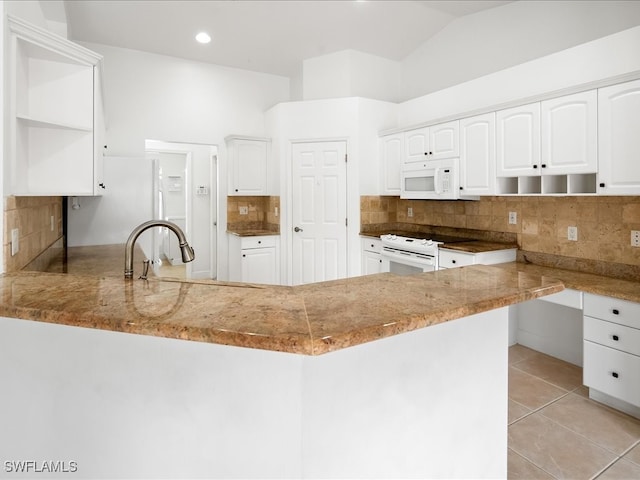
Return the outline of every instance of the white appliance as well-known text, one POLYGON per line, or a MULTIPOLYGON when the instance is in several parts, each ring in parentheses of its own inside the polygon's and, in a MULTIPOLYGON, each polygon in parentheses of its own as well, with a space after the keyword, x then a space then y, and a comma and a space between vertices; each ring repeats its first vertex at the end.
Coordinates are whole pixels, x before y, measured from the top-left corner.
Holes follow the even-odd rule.
POLYGON ((387 235, 381 235, 382 247, 381 257, 382 263, 382 271, 405 275, 417 273, 434 271, 438 269, 438 245, 442 243, 429 239, 420 239, 389 234, 387 235))
POLYGON ((401 172, 401 198, 406 199, 459 199, 459 158, 450 158, 448 159, 421 162, 416 164, 404 165, 401 172))

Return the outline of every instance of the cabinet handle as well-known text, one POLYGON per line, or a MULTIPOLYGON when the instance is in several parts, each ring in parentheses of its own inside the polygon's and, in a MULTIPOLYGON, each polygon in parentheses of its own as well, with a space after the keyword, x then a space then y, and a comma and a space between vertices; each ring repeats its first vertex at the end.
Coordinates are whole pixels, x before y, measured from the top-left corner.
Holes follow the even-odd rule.
POLYGON ((546 164, 542 164, 541 166, 542 168, 546 168, 546 164))
POLYGON ((261 241, 258 241, 258 244, 261 244, 261 241))
POLYGON ((601 183, 598 185, 602 188, 604 188, 605 187, 605 183, 601 183))
POLYGON ((424 152, 425 157, 426 156, 429 155, 429 152, 424 152))
POLYGON ((615 372, 611 372, 611 375, 615 378, 619 378, 619 374, 618 373, 614 371, 615 372))
POLYGON ((242 257, 246 257, 246 254, 243 254, 242 257))
POLYGON ((452 264, 455 264, 456 262, 456 260, 452 260, 452 264))
POLYGON ((612 338, 615 341, 619 341, 619 336, 617 335, 613 335, 612 338))
POLYGON ((620 313, 618 309, 613 309, 612 312, 614 315, 619 315, 619 313, 620 313))
POLYGON ((371 248, 374 248, 374 244, 371 244, 371 248))
POLYGON ((463 187, 461 186, 460 185, 459 190, 463 190, 463 187))
POLYGON ((429 152, 429 155, 433 155, 433 153, 431 152, 429 152))
POLYGON ((104 183, 99 183, 98 186, 102 188, 103 189, 105 189, 106 188, 104 183))
POLYGON ((538 165, 533 165, 533 168, 536 169, 538 168, 538 165))

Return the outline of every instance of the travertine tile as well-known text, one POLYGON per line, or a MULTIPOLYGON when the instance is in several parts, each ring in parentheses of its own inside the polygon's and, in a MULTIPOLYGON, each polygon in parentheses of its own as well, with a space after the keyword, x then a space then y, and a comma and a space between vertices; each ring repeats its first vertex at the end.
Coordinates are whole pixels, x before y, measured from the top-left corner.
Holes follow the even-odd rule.
POLYGON ((513 423, 531 412, 532 410, 510 399, 508 401, 508 423, 509 425, 513 423))
POLYGON ((510 449, 508 451, 508 479, 512 480, 516 480, 520 479, 525 480, 544 480, 548 479, 552 480, 554 477, 540 469, 517 453, 510 449))
POLYGON ((630 461, 638 465, 640 465, 640 443, 639 443, 624 456, 625 459, 630 461))
POLYGON ((585 437, 597 444, 619 455, 623 453, 640 439, 640 421, 629 416, 572 393, 565 397, 542 409, 540 413, 556 422, 585 437))
POLYGON ((617 458, 615 454, 589 441, 580 435, 558 424, 538 413, 534 413, 512 425, 508 428, 509 436, 509 447, 545 471, 560 479, 588 479, 595 475, 617 458))
POLYGON ((603 472, 603 473, 596 477, 596 480, 625 480, 640 479, 640 466, 622 459, 617 461, 603 472))
POLYGON ((566 390, 573 390, 582 384, 582 369, 579 367, 541 353, 536 352, 536 354, 528 359, 518 363, 517 368, 532 375, 534 375, 550 383, 566 390))
POLYGON ((532 410, 535 410, 567 394, 568 392, 544 381, 521 371, 514 367, 509 367, 509 377, 508 381, 509 395, 510 399, 532 410))
POLYGON ((519 344, 516 344, 509 347, 508 351, 509 359, 509 364, 513 365, 534 355, 538 352, 529 348, 519 344))

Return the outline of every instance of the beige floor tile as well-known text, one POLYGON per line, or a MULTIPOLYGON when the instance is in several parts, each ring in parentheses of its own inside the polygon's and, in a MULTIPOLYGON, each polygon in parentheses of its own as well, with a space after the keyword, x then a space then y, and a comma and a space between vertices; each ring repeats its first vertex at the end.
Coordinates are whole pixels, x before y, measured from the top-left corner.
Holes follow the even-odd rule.
POLYGON ((527 480, 553 480, 554 477, 545 472, 509 448, 508 453, 508 471, 507 478, 510 480, 516 480, 520 479, 527 480))
POLYGON ((511 365, 517 363, 530 357, 536 354, 537 352, 527 347, 517 344, 510 346, 508 352, 509 356, 509 364, 511 365))
POLYGON ((637 464, 638 465, 640 465, 640 444, 635 447, 628 453, 624 456, 625 459, 633 462, 637 464))
POLYGON ((640 466, 622 459, 621 459, 616 462, 604 472, 595 479, 599 480, 625 480, 640 479, 640 466))
POLYGON ((521 371, 514 367, 509 367, 509 373, 508 386, 510 399, 532 410, 535 410, 569 393, 562 389, 552 385, 540 379, 521 371))
POLYGON ((508 425, 528 414, 532 411, 532 410, 510 399, 509 398, 508 405, 508 425))
POLYGON ((509 436, 508 443, 510 448, 547 472, 559 479, 587 479, 592 477, 616 459, 616 455, 608 451, 538 413, 534 413, 508 427, 509 436))
POLYGON ((584 436, 593 442, 620 456, 640 439, 640 421, 602 405, 572 393, 539 411, 543 415, 579 434, 584 436))
POLYGON ((535 354, 517 364, 517 368, 530 374, 541 378, 553 384, 566 390, 572 390, 582 385, 582 368, 544 354, 536 352, 535 354))
POLYGON ((572 393, 576 394, 585 398, 589 398, 589 388, 583 385, 577 387, 572 393))

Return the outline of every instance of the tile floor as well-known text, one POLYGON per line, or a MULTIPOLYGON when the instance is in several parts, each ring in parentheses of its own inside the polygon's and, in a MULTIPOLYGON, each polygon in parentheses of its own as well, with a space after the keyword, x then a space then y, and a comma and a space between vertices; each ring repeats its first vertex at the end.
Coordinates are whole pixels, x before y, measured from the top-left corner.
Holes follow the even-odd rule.
POLYGON ((629 480, 640 479, 640 420, 588 399, 588 389, 582 386, 582 369, 578 367, 519 345, 515 345, 509 348, 509 376, 508 479, 596 479, 600 480, 619 479, 629 480))

